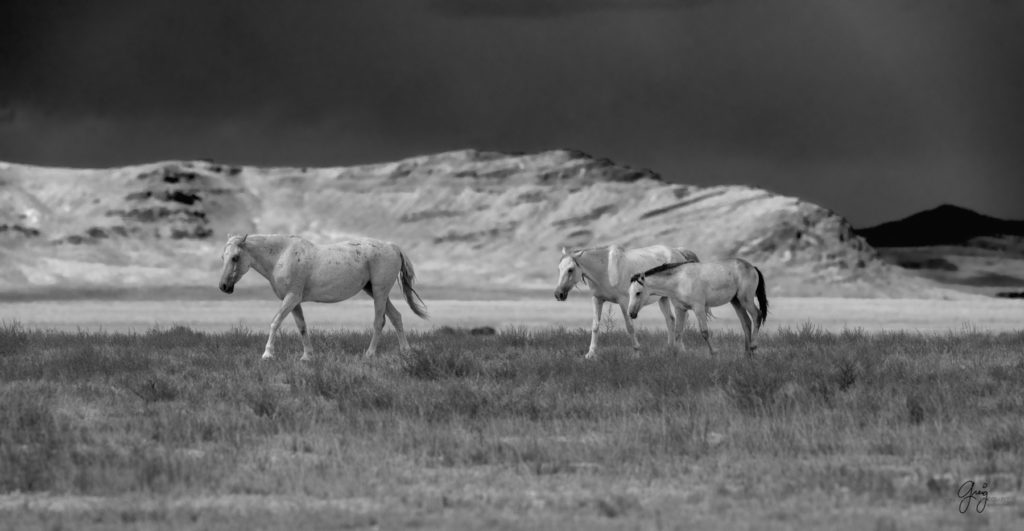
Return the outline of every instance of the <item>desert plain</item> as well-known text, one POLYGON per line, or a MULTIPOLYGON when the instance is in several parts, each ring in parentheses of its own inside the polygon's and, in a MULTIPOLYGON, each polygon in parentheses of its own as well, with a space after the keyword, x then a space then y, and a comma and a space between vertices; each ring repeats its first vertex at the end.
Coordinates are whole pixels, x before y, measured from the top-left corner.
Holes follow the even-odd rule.
POLYGON ((1024 524, 1024 401, 1024 301, 990 295, 1020 289, 1019 252, 991 242, 967 259, 922 257, 920 249, 888 257, 867 243, 841 215, 807 201, 745 186, 701 187, 666 183, 655 174, 570 150, 514 155, 467 150, 352 168, 263 168, 178 160, 101 171, 1 164, 0 258, 0 529, 336 529, 340 528, 523 529, 1020 529, 1024 524), (606 306, 598 359, 582 359, 590 338, 591 305, 584 289, 557 303, 552 294, 560 249, 668 243, 692 249, 706 260, 739 254, 765 270, 770 308, 755 357, 746 358, 733 309, 720 306, 709 326, 717 355, 710 357, 690 320, 683 353, 667 347, 662 317, 652 305, 639 315, 641 353, 632 352, 619 309, 606 306), (321 242, 365 234, 400 242, 415 262, 431 320, 418 320, 396 296, 414 350, 403 354, 389 325, 376 358, 361 357, 370 337, 371 302, 362 295, 340 304, 304 304, 316 357, 300 362, 301 343, 291 318, 284 322, 277 360, 259 360, 276 302, 264 280, 250 272, 233 296, 217 292, 220 248, 229 232, 288 232, 321 242))

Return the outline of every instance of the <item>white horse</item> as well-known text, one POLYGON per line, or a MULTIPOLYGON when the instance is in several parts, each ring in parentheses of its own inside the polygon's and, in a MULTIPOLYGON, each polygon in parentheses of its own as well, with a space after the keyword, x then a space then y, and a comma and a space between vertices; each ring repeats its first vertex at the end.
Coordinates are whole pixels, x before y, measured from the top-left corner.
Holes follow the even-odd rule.
POLYGON ((629 314, 634 318, 652 295, 670 298, 678 315, 691 308, 697 317, 702 336, 707 344, 710 354, 714 355, 709 338, 706 311, 712 307, 732 303, 745 333, 745 350, 749 357, 757 347, 756 336, 767 315, 768 306, 763 275, 759 269, 742 259, 733 259, 724 262, 668 263, 634 275, 629 286, 629 314), (754 303, 756 297, 758 305, 754 303))
MULTIPOLYGON (((562 248, 562 257, 558 265, 559 277, 554 293, 556 300, 565 301, 571 289, 582 281, 590 288, 593 298, 592 336, 589 349, 585 357, 589 359, 595 357, 598 346, 599 327, 604 305, 607 301, 618 305, 621 309, 626 329, 632 340, 634 352, 639 352, 640 347, 631 318, 627 311, 629 279, 630 275, 668 261, 681 262, 698 261, 697 255, 689 250, 672 248, 661 245, 625 250, 618 245, 570 251, 562 248)), ((666 322, 669 346, 673 346, 681 336, 686 317, 685 312, 674 316, 668 300, 663 298, 658 302, 666 322)))
POLYGON ((427 319, 426 307, 413 286, 415 275, 411 261, 396 244, 373 239, 356 239, 320 246, 297 236, 272 234, 268 235, 231 235, 222 254, 223 267, 219 288, 226 293, 232 293, 237 282, 251 267, 268 280, 281 305, 271 322, 270 333, 262 359, 274 358, 276 332, 287 314, 291 313, 300 332, 303 346, 302 360, 309 360, 313 353, 300 303, 308 301, 330 303, 345 300, 363 290, 374 299, 374 318, 372 338, 364 356, 373 356, 387 315, 397 332, 401 351, 411 350, 403 329, 401 316, 388 297, 398 277, 408 303, 414 314, 427 319))

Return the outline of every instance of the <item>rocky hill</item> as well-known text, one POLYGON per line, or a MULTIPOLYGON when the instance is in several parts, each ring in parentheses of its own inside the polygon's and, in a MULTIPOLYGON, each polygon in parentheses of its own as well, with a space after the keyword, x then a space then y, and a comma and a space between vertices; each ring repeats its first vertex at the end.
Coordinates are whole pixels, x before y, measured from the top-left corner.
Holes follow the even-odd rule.
POLYGON ((36 289, 216 286, 223 242, 228 232, 287 232, 324 242, 361 234, 396 241, 413 257, 423 286, 510 289, 546 289, 554 286, 560 247, 584 247, 616 243, 628 246, 662 243, 694 249, 704 260, 741 255, 763 268, 774 295, 950 296, 951 292, 883 261, 841 216, 812 203, 745 186, 702 187, 666 183, 656 174, 564 149, 521 156, 468 150, 417 157, 391 163, 335 168, 267 168, 223 165, 207 161, 172 161, 110 169, 57 169, 0 162, 0 292, 36 289))

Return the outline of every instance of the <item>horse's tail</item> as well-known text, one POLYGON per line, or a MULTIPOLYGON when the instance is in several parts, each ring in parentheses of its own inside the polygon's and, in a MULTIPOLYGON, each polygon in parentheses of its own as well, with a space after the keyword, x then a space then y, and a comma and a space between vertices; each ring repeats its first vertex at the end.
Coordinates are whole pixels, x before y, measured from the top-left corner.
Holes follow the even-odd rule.
POLYGON ((399 250, 399 254, 401 259, 400 279, 402 289, 405 295, 407 303, 415 314, 424 319, 429 318, 425 304, 414 288, 415 272, 411 260, 405 255, 404 251, 399 250))
POLYGON ((766 295, 765 281, 762 273, 756 266, 754 268, 758 275, 758 284, 756 288, 756 296, 760 310, 759 313, 759 326, 763 324, 766 319, 768 312, 768 301, 766 295))

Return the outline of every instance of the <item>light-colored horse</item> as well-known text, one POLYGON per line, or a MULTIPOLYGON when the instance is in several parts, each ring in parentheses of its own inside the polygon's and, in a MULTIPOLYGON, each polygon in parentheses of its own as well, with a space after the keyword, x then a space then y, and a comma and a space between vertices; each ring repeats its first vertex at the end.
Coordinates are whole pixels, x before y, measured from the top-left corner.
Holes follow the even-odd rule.
POLYGON ((416 315, 427 319, 426 307, 413 286, 415 275, 411 261, 396 244, 373 239, 356 239, 320 246, 297 236, 271 234, 267 235, 234 235, 229 237, 222 255, 223 262, 220 289, 226 293, 232 293, 237 282, 252 267, 269 281, 281 304, 272 321, 263 359, 273 358, 275 354, 275 337, 283 319, 291 313, 300 332, 303 346, 302 360, 309 360, 313 354, 301 306, 302 302, 339 302, 364 291, 374 299, 374 320, 371 340, 365 356, 375 355, 379 338, 387 315, 397 332, 401 351, 409 351, 410 347, 404 333, 401 316, 389 299, 390 292, 399 277, 407 303, 416 315))
POLYGON ((638 273, 630 279, 628 309, 634 319, 651 296, 668 297, 679 315, 690 308, 696 314, 702 336, 707 344, 710 354, 715 355, 709 339, 706 313, 710 308, 731 303, 739 318, 745 334, 745 351, 750 356, 756 348, 756 336, 768 313, 768 303, 763 275, 759 269, 742 259, 733 259, 721 262, 669 263, 638 273))
MULTIPOLYGON (((562 257, 558 265, 559 277, 554 293, 556 300, 564 301, 573 287, 583 282, 590 288, 593 298, 592 336, 586 358, 592 358, 596 356, 600 323, 604 304, 608 302, 620 305, 626 329, 631 338, 634 351, 639 353, 640 347, 631 318, 627 311, 629 278, 633 274, 666 262, 698 261, 697 255, 689 250, 672 248, 661 245, 625 250, 619 245, 570 251, 562 248, 562 257)), ((673 346, 681 337, 686 317, 685 312, 674 316, 668 300, 663 298, 658 301, 666 322, 669 346, 673 346)))

